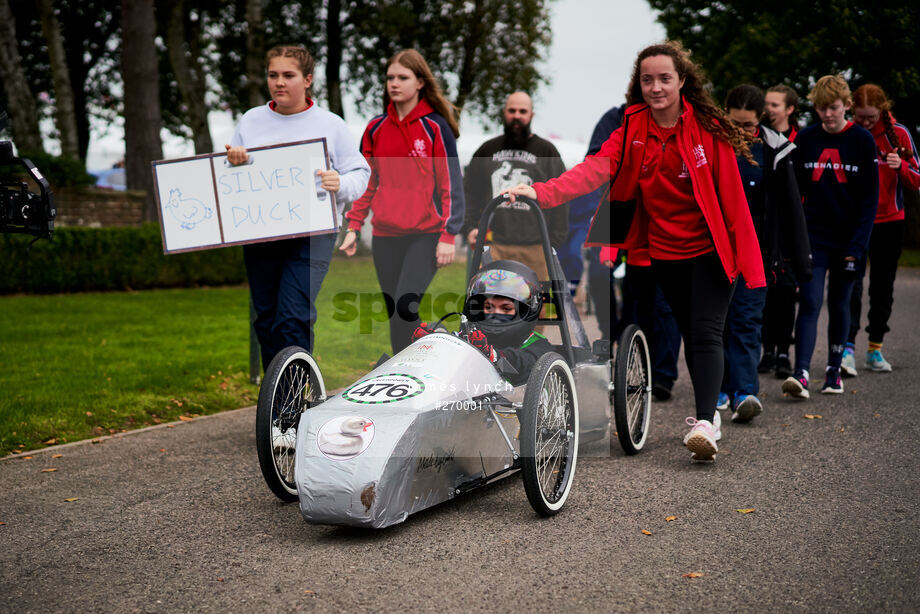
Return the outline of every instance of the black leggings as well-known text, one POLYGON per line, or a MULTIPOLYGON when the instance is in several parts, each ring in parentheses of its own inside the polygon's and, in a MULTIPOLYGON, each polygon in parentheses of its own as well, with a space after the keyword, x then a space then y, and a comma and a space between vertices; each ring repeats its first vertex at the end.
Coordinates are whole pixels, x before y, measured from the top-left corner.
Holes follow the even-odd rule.
POLYGON ((774 271, 774 279, 768 281, 768 285, 762 332, 762 336, 764 352, 779 355, 783 354, 788 355, 794 329, 796 311, 797 285, 795 278, 788 270, 774 271))
POLYGON ((723 335, 724 325, 732 295, 733 285, 727 277, 716 253, 711 252, 701 256, 684 260, 652 260, 652 268, 671 308, 684 340, 685 356, 694 390, 697 419, 713 421, 724 371, 723 335))
MULTIPOLYGON (((888 322, 892 311, 894 284, 903 242, 905 224, 903 220, 889 222, 874 224, 869 245, 868 256, 871 266, 869 270, 869 306, 867 330, 870 342, 883 343, 885 333, 889 332, 888 322)), ((863 292, 863 278, 859 277, 851 295, 849 342, 854 344, 860 325, 862 296, 863 292)))
POLYGON ((439 234, 416 234, 396 237, 374 236, 372 240, 372 253, 377 276, 386 304, 389 321, 391 345, 394 354, 402 350, 410 344, 412 334, 420 321, 418 314, 419 302, 437 271, 436 252, 439 234))

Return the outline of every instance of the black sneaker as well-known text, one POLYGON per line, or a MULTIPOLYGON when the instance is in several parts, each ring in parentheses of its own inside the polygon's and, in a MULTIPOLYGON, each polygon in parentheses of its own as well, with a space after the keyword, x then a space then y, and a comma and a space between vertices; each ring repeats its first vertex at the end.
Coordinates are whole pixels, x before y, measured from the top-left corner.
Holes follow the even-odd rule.
POLYGON ((785 396, 797 399, 807 400, 810 396, 808 391, 809 375, 807 371, 804 370, 792 376, 788 377, 782 384, 782 391, 785 396))
POLYGON ((658 401, 666 401, 670 399, 672 395, 673 381, 668 379, 661 379, 654 382, 652 388, 652 396, 658 401))
POLYGON ((840 369, 838 368, 828 366, 826 369, 826 379, 824 385, 821 390, 821 394, 843 394, 844 390, 842 382, 840 369))
POLYGON ((758 373, 767 373, 774 369, 775 364, 776 360, 776 356, 772 353, 768 352, 764 352, 761 360, 757 368, 758 373))
POLYGON ((780 354, 776 357, 775 364, 775 369, 774 373, 776 379, 785 379, 793 375, 793 369, 788 355, 784 354, 780 354))

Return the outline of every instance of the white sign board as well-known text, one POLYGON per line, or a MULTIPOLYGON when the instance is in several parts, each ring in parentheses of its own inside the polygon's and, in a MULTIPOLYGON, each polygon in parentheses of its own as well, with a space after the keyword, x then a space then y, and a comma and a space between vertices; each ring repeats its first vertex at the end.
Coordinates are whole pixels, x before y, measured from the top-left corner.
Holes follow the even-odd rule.
POLYGON ((248 149, 249 161, 244 165, 230 166, 225 153, 208 154, 194 157, 153 162, 154 181, 165 254, 304 236, 338 230, 334 195, 322 189, 316 172, 330 167, 325 138, 306 141, 248 149))

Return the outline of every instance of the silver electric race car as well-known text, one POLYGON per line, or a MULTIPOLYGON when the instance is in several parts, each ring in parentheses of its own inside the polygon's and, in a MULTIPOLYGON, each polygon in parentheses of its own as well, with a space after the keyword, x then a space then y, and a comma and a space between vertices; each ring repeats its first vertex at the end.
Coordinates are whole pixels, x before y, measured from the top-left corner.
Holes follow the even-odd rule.
MULTIPOLYGON (((550 276, 544 290, 553 315, 538 323, 559 328, 559 342, 539 358, 524 383, 514 386, 508 382, 510 365, 501 360, 494 364, 465 338, 477 326, 461 314, 458 332, 438 332, 422 337, 391 358, 382 357, 376 368, 334 396, 328 396, 321 370, 311 355, 300 347, 287 347, 271 361, 261 386, 256 417, 257 450, 262 473, 270 489, 284 501, 299 500, 302 516, 310 523, 383 528, 403 521, 410 515, 520 470, 529 502, 539 515, 553 516, 564 506, 574 479, 579 450, 612 450, 613 431, 627 455, 637 453, 645 443, 650 423, 651 377, 648 343, 638 326, 627 326, 612 352, 609 342, 599 341, 590 347, 549 242, 545 223, 536 203, 524 200, 539 219, 550 276)), ((481 219, 479 237, 484 233, 500 198, 488 203, 481 219)), ((471 271, 478 271, 484 254, 481 245, 473 254, 471 271)))

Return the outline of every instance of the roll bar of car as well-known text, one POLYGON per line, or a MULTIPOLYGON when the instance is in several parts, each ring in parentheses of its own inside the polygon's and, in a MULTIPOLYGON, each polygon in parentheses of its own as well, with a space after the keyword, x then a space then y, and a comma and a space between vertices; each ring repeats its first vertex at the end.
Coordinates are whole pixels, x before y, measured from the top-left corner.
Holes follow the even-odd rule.
MULTIPOLYGON (((515 201, 527 205, 531 214, 535 216, 541 233, 543 251, 546 262, 550 285, 550 299, 555 308, 557 318, 551 319, 539 318, 538 323, 558 326, 565 351, 565 357, 570 367, 574 367, 575 361, 565 308, 564 292, 568 292, 567 285, 556 266, 545 220, 537 202, 529 198, 517 195, 515 201)), ((478 229, 478 236, 484 240, 478 240, 472 255, 472 264, 470 268, 470 277, 467 281, 467 287, 472 277, 480 269, 486 234, 496 208, 500 205, 509 201, 508 195, 503 194, 490 201, 484 208, 480 218, 478 229)), ((541 279, 541 286, 545 283, 541 279)))

